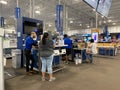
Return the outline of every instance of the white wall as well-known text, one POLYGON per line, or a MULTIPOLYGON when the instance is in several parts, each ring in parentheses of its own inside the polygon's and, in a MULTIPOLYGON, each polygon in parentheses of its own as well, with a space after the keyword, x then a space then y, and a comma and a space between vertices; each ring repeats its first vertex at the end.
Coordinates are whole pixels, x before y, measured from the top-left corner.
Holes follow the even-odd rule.
MULTIPOLYGON (((67 31, 68 36, 69 35, 80 34, 91 34, 91 29, 84 29, 80 30, 71 30, 67 31)), ((120 26, 110 26, 112 27, 108 27, 109 34, 110 33, 120 33, 120 26)), ((100 28, 101 32, 102 33, 103 33, 103 29, 105 28, 100 28)))
POLYGON ((114 27, 109 27, 108 29, 110 34, 111 33, 120 33, 120 26, 116 26, 114 27))

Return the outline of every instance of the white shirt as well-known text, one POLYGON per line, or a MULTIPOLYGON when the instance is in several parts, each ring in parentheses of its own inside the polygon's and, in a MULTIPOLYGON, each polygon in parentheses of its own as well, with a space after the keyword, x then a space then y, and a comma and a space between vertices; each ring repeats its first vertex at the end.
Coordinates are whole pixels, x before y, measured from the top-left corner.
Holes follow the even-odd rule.
POLYGON ((92 50, 92 52, 93 54, 97 54, 97 44, 95 43, 91 43, 90 46, 92 50))

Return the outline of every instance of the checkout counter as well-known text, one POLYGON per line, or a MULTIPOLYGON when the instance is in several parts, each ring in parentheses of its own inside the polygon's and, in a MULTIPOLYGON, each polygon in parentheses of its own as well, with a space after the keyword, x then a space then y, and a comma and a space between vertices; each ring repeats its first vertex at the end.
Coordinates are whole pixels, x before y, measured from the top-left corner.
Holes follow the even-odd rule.
MULTIPOLYGON (((66 55, 66 49, 64 49, 64 46, 67 46, 65 45, 55 45, 54 54, 53 67, 53 73, 64 69, 65 67, 61 65, 61 63, 62 55, 66 55)), ((39 49, 37 46, 35 49, 34 48, 32 52, 34 53, 32 53, 35 61, 34 65, 34 69, 40 72, 41 68, 41 64, 40 55, 39 49)))
POLYGON ((99 43, 97 44, 98 54, 101 55, 114 56, 116 55, 117 50, 117 46, 116 45, 118 44, 114 43, 109 42, 111 43, 107 42, 102 42, 104 43, 99 43))

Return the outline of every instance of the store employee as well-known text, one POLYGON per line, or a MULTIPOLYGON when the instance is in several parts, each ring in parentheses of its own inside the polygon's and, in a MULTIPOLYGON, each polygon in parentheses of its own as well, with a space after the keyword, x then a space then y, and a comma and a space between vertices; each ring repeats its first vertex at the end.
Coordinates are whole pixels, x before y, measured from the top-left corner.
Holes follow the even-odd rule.
POLYGON ((35 32, 31 32, 31 35, 26 38, 25 46, 25 50, 26 62, 26 71, 27 75, 33 74, 30 72, 34 72, 33 71, 34 60, 33 57, 31 53, 31 49, 38 44, 36 43, 38 42, 34 41, 34 38, 36 38, 36 33, 35 32), (32 61, 31 66, 31 68, 29 70, 30 60, 32 61))

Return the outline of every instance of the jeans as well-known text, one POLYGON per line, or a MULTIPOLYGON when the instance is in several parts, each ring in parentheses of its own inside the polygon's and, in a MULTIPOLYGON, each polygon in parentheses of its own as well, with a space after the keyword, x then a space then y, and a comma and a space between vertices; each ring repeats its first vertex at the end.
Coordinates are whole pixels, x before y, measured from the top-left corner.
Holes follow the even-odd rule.
POLYGON ((93 58, 92 54, 88 54, 87 53, 86 58, 90 60, 91 64, 93 62, 93 58))
POLYGON ((53 57, 55 56, 52 55, 48 57, 41 57, 42 66, 42 70, 40 71, 45 72, 46 72, 46 68, 48 72, 50 74, 52 74, 52 69, 53 57))

